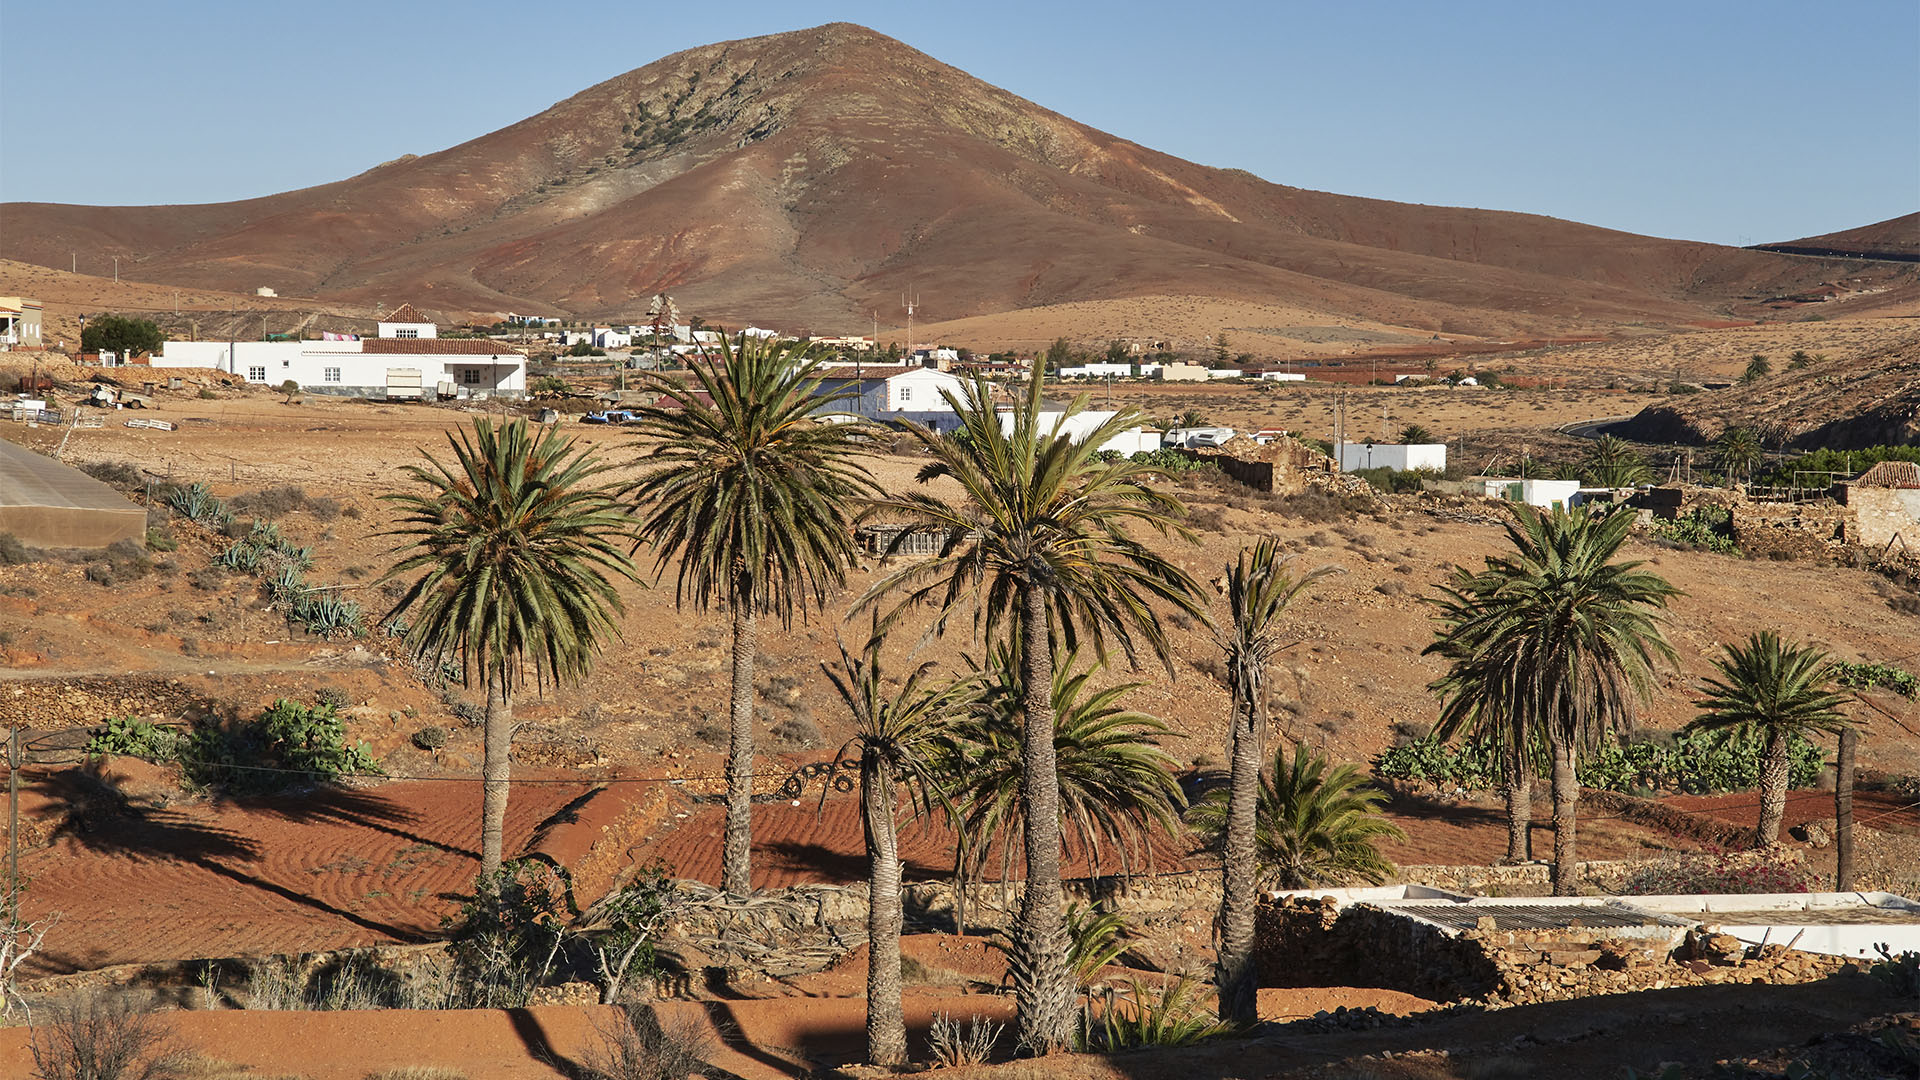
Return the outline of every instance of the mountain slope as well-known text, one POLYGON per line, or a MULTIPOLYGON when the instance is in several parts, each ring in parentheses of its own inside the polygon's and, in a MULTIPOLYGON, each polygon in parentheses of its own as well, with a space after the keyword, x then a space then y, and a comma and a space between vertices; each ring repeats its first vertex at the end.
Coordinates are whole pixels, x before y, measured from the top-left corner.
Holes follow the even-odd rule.
POLYGON ((859 26, 836 25, 688 50, 590 88, 536 116, 446 151, 400 160, 335 183, 253 200, 179 208, 8 204, 0 256, 58 266, 72 249, 122 257, 122 276, 193 286, 393 303, 405 298, 440 312, 557 309, 581 315, 635 314, 652 291, 673 290, 685 309, 731 320, 750 318, 825 332, 865 325, 873 311, 896 312, 903 292, 918 292, 925 318, 954 318, 1052 303, 1171 294, 1261 299, 1453 334, 1501 336, 1724 317, 1748 299, 1803 289, 1838 271, 1826 262, 1636 236, 1531 215, 1402 204, 1294 189, 1176 159, 1071 121, 859 26))

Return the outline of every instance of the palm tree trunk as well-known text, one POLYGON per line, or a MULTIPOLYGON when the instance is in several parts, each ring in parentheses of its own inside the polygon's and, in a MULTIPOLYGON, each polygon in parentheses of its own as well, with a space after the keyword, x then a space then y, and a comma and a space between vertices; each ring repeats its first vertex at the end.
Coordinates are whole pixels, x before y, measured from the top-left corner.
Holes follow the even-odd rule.
POLYGON ((908 1062, 902 1000, 901 936, 903 924, 900 863, 894 817, 894 789, 892 773, 886 761, 870 754, 862 769, 862 817, 870 863, 869 883, 867 1008, 866 1025, 869 1064, 880 1066, 902 1065, 908 1062))
POLYGON ((1219 947, 1216 971, 1219 1016, 1223 1021, 1257 1024, 1257 982, 1252 958, 1258 883, 1256 839, 1260 769, 1263 758, 1264 715, 1259 703, 1243 685, 1249 680, 1236 676, 1235 685, 1244 687, 1235 697, 1230 752, 1230 786, 1223 857, 1219 947))
POLYGON ((1055 747, 1055 716, 1052 702, 1053 664, 1046 597, 1030 585, 1025 591, 1020 631, 1023 635, 1024 716, 1021 736, 1023 769, 1020 787, 1026 867, 1026 877, 1017 933, 1014 973, 1021 1041, 1035 1054, 1047 1054, 1071 1047, 1075 986, 1068 968, 1061 866, 1060 798, 1055 747))
MULTIPOLYGON (((1531 860, 1531 832, 1532 769, 1523 745, 1509 748, 1507 766, 1507 776, 1503 791, 1508 821, 1508 842, 1506 860, 1507 864, 1521 864, 1531 860)), ((1525 733, 1514 733, 1523 739, 1525 733)))
POLYGON ((1857 729, 1847 726, 1840 729, 1835 792, 1837 861, 1835 883, 1835 891, 1852 891, 1855 866, 1853 796, 1855 763, 1858 735, 1857 729))
POLYGON ((757 628, 751 588, 746 582, 736 590, 733 612, 732 668, 730 742, 725 768, 727 800, 723 849, 722 888, 730 897, 741 898, 751 893, 750 860, 754 741, 754 670, 757 645, 757 628))
POLYGON ((1573 746, 1562 736, 1552 740, 1552 792, 1554 835, 1554 860, 1552 870, 1552 891, 1555 896, 1578 896, 1576 837, 1577 827, 1577 804, 1579 793, 1573 746))
POLYGON ((1761 757, 1759 774, 1760 812, 1755 838, 1755 848, 1765 848, 1779 843, 1780 829, 1784 814, 1789 776, 1789 757, 1786 731, 1776 725, 1770 732, 1761 757))
POLYGON ((484 743, 482 824, 480 873, 484 877, 493 875, 502 866, 504 826, 510 791, 510 750, 513 731, 512 698, 498 680, 489 681, 483 731, 484 743))

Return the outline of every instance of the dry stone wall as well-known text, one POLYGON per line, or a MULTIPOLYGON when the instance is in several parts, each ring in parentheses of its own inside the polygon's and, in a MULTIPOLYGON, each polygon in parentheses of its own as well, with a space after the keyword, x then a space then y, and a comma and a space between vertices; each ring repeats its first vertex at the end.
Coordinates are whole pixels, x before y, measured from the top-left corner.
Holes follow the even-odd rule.
POLYGON ((1288 898, 1262 905, 1256 921, 1256 959, 1263 987, 1365 986, 1396 990, 1438 1000, 1505 1006, 1671 987, 1723 983, 1799 983, 1822 979, 1855 965, 1850 960, 1767 945, 1753 951, 1709 924, 1691 929, 1676 948, 1670 940, 1619 938, 1604 930, 1575 927, 1545 931, 1500 931, 1488 925, 1452 936, 1429 924, 1363 904, 1339 909, 1331 898, 1288 898))

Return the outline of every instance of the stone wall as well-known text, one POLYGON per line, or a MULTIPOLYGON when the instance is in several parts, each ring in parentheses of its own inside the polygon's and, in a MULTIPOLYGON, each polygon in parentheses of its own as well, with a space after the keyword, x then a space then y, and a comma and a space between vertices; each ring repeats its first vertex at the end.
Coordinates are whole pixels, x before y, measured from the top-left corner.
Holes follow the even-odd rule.
POLYGON ((1862 487, 1855 485, 1848 488, 1847 505, 1853 516, 1847 531, 1847 541, 1877 552, 1891 545, 1920 552, 1920 489, 1862 487))
POLYGON ((1674 947, 1671 939, 1614 938, 1606 930, 1571 927, 1541 931, 1501 931, 1489 927, 1450 935, 1434 926, 1360 903, 1339 909, 1331 898, 1288 898, 1261 905, 1256 922, 1256 960, 1262 987, 1365 986, 1396 990, 1440 1001, 1466 1001, 1502 1006, 1671 987, 1732 982, 1797 983, 1822 979, 1853 964, 1845 958, 1798 952, 1774 944, 1751 950, 1713 926, 1695 927, 1674 947))
POLYGON ((1779 503, 1751 502, 1742 500, 1731 505, 1733 540, 1747 555, 1758 558, 1774 557, 1822 561, 1844 561, 1846 557, 1846 526, 1852 515, 1849 508, 1829 503, 1779 503))

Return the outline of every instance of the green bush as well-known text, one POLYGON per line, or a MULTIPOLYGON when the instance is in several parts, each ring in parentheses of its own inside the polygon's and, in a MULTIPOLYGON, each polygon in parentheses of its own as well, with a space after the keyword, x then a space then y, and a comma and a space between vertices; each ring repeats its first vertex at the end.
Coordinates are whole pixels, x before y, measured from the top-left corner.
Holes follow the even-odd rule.
POLYGON ((1839 685, 1856 688, 1882 687, 1910 700, 1920 696, 1920 680, 1905 670, 1882 663, 1837 662, 1833 665, 1835 680, 1839 685))
POLYGON ((231 792, 269 792, 304 783, 325 782, 356 774, 378 774, 382 771, 365 744, 348 744, 344 725, 331 705, 307 706, 282 698, 255 719, 226 723, 205 720, 184 731, 133 718, 115 718, 88 742, 88 754, 123 754, 165 763, 179 763, 188 781, 198 787, 221 787, 231 792))
POLYGON ((1649 528, 1653 535, 1672 542, 1721 554, 1737 556, 1741 553, 1730 536, 1730 515, 1727 511, 1698 508, 1686 514, 1672 519, 1654 518, 1649 528))
MULTIPOLYGON (((1659 739, 1609 739, 1585 753, 1578 767, 1578 781, 1584 787, 1627 793, 1657 791, 1703 794, 1754 789, 1758 783, 1763 738, 1737 733, 1696 732, 1659 739)), ((1373 774, 1383 780, 1432 784, 1441 788, 1481 791, 1496 789, 1502 771, 1497 753, 1485 742, 1442 743, 1427 737, 1391 749, 1374 758, 1373 774)), ((1789 737, 1789 786, 1799 789, 1814 786, 1825 759, 1817 745, 1797 735, 1789 737)))

